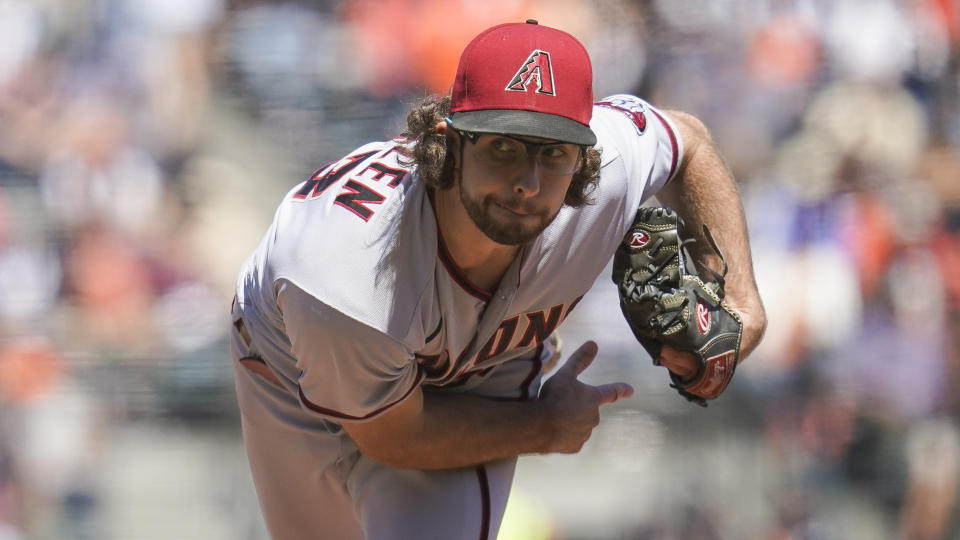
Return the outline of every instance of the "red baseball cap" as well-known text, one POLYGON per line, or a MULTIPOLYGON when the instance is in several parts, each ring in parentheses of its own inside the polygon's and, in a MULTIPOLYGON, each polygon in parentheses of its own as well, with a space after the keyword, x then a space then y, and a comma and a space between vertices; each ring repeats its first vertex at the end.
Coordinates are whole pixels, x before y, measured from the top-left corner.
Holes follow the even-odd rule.
POLYGON ((596 143, 596 136, 589 126, 593 108, 592 66, 587 52, 581 43, 568 33, 529 20, 525 23, 510 23, 498 25, 483 31, 469 43, 462 53, 452 91, 451 112, 452 125, 455 129, 480 133, 498 133, 536 137, 591 146, 596 143))

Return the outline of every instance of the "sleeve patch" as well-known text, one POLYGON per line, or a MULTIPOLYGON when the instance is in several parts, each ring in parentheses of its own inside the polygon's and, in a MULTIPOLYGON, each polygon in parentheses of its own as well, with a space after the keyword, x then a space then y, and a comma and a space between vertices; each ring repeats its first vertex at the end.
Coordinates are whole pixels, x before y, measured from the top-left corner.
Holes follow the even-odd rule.
POLYGON ((599 106, 613 109, 627 116, 633 124, 636 130, 638 135, 643 135, 647 125, 646 109, 641 101, 637 98, 633 96, 621 95, 616 95, 605 98, 595 104, 599 106))

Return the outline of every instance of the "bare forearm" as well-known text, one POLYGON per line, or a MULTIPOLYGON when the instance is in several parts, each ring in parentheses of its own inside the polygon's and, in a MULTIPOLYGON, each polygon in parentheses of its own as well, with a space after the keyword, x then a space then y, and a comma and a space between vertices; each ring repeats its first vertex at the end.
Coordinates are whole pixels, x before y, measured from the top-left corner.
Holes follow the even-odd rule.
POLYGON ((680 172, 657 196, 663 204, 674 207, 685 221, 687 232, 698 238, 692 249, 694 256, 719 272, 723 264, 711 247, 702 230, 703 224, 708 227, 721 252, 728 267, 725 288, 728 302, 743 312, 745 316, 745 352, 749 353, 758 344, 766 326, 766 318, 756 284, 745 218, 735 180, 701 123, 688 115, 674 112, 670 115, 678 124, 687 146, 680 172))
POLYGON ((596 343, 587 342, 576 350, 562 367, 544 383, 537 399, 533 401, 496 400, 472 395, 429 393, 417 388, 409 398, 381 416, 367 422, 343 425, 362 452, 372 459, 385 465, 401 468, 436 469, 463 467, 531 453, 573 453, 579 451, 599 422, 599 406, 632 395, 633 389, 624 382, 616 382, 594 386, 580 382, 577 377, 593 360, 597 352, 596 343))
POLYGON ((364 424, 344 425, 366 455, 383 464, 399 468, 438 469, 462 467, 520 455, 547 451, 549 446, 549 419, 537 402, 497 400, 471 395, 434 393, 417 391, 408 401, 400 405, 404 410, 393 412, 394 419, 372 425, 364 424))
POLYGON ((540 403, 498 400, 469 395, 428 393, 424 394, 424 415, 416 434, 411 440, 411 444, 398 456, 406 467, 433 469, 468 466, 500 459, 548 451, 550 437, 547 417, 540 409, 540 403))

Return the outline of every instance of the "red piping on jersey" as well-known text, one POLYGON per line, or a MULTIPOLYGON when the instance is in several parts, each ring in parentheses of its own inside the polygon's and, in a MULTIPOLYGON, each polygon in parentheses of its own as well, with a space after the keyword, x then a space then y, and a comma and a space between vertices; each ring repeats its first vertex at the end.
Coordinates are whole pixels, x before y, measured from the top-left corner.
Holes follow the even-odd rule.
POLYGON ((541 369, 542 365, 542 355, 544 347, 543 342, 539 342, 535 355, 533 359, 533 364, 531 370, 527 376, 522 382, 520 388, 521 392, 520 401, 527 401, 530 396, 530 386, 532 382, 541 369))
POLYGON ((255 356, 246 356, 238 360, 240 364, 248 370, 256 374, 279 388, 285 388, 280 380, 273 372, 263 359, 255 356))
POLYGON ((440 332, 443 326, 443 319, 442 316, 435 330, 427 337, 425 341, 426 343, 430 343, 440 332))
POLYGON ((485 467, 482 465, 476 467, 476 471, 480 487, 481 495, 481 506, 482 516, 479 540, 488 540, 490 525, 490 496, 489 485, 485 467))
POLYGON ((668 182, 672 179, 678 163, 678 144, 676 136, 672 128, 659 112, 651 108, 651 110, 663 125, 667 132, 670 139, 673 156, 671 164, 670 172, 668 176, 668 182))
POLYGON ((412 386, 403 396, 391 403, 377 409, 363 416, 355 416, 343 413, 314 404, 307 398, 303 392, 302 388, 298 383, 298 389, 299 397, 302 403, 315 412, 337 418, 348 420, 363 420, 368 419, 390 408, 406 399, 420 384, 423 378, 423 372, 418 370, 416 378, 412 386))
POLYGON ((438 225, 437 233, 438 235, 438 255, 448 273, 454 281, 470 295, 484 302, 488 302, 492 299, 493 294, 484 290, 470 281, 452 258, 447 249, 438 225))

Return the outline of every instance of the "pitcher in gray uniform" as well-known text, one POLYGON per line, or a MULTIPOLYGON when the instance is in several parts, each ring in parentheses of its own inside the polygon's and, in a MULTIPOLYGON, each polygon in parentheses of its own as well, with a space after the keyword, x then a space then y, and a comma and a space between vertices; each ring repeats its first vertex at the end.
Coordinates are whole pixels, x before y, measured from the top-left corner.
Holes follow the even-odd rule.
MULTIPOLYGON (((694 230, 707 220, 728 261, 727 298, 745 322, 742 357, 759 343, 766 320, 754 280, 743 215, 734 183, 701 123, 686 113, 661 111, 633 95, 615 95, 593 102, 590 58, 581 44, 567 33, 529 21, 495 26, 480 34, 464 49, 450 95, 427 99, 410 112, 407 131, 393 141, 369 143, 321 169, 286 194, 265 237, 240 271, 233 310, 232 351, 244 439, 259 501, 274 539, 489 539, 497 536, 518 455, 578 452, 599 421, 599 406, 632 396, 633 389, 621 381, 595 386, 577 380, 598 352, 596 343, 586 342, 545 382, 540 377, 554 354, 550 337, 606 266, 643 202, 654 195, 676 208, 694 230)), ((695 364, 689 356, 665 347, 659 363, 681 376, 689 375, 695 364)))

